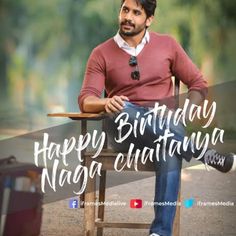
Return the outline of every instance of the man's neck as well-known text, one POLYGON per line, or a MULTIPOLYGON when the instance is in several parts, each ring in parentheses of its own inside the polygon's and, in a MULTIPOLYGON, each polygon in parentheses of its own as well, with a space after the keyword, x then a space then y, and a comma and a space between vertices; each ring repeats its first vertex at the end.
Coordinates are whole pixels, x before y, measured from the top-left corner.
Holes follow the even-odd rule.
POLYGON ((140 44, 146 32, 146 30, 145 30, 141 32, 137 35, 133 36, 125 36, 121 34, 120 34, 122 38, 126 41, 129 46, 132 47, 136 48, 138 44, 140 44))

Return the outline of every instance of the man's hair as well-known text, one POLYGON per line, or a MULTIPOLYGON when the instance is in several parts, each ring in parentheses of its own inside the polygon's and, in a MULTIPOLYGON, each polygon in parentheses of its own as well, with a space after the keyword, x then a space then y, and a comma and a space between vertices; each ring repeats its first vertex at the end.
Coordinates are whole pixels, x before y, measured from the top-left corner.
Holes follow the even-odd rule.
MULTIPOLYGON (((143 8, 148 18, 149 17, 153 15, 154 16, 157 3, 156 4, 156 0, 135 0, 137 4, 140 4, 143 8)), ((126 0, 121 0, 121 7, 125 1, 126 0)))

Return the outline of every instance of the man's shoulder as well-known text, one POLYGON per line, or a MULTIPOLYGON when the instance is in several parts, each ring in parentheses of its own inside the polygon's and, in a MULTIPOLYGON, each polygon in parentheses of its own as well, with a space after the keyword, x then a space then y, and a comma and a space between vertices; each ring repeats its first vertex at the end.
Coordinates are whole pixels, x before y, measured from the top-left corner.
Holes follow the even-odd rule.
POLYGON ((150 32, 150 36, 152 40, 158 41, 167 42, 175 41, 174 37, 168 34, 159 33, 155 32, 150 32))

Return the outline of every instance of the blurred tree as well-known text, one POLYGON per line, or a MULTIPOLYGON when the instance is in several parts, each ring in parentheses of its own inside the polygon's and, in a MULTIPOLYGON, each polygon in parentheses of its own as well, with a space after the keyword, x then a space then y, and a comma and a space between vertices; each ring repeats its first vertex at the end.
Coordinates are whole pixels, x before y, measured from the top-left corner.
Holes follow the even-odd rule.
MULTIPOLYGON (((7 101, 9 95, 13 102, 31 121, 36 117, 44 117, 46 112, 51 110, 53 105, 65 106, 67 110, 77 110, 77 97, 83 78, 84 69, 91 50, 98 44, 114 35, 118 29, 117 20, 120 4, 120 0, 104 0, 100 1, 92 0, 43 0, 39 1, 23 0, 0 0, 0 100, 6 107, 10 105, 7 101)), ((177 38, 193 59, 204 71, 207 77, 222 81, 234 79, 235 73, 234 61, 236 56, 236 49, 235 45, 236 32, 235 5, 232 0, 201 0, 197 1, 189 0, 171 0, 167 1, 159 1, 155 20, 152 30, 173 35, 177 38)))
POLYGON ((7 71, 8 71, 8 67, 10 63, 10 55, 14 52, 16 48, 21 42, 21 38, 23 34, 25 28, 27 24, 27 14, 26 10, 24 6, 24 0, 17 0, 19 1, 11 0, 1 0, 0 3, 0 97, 1 101, 9 96, 8 95, 9 83, 7 71))
POLYGON ((169 10, 173 16, 169 19, 176 19, 176 24, 171 25, 178 28, 175 32, 184 47, 194 59, 198 65, 204 67, 206 64, 206 73, 210 75, 214 81, 214 82, 219 81, 235 80, 235 74, 234 63, 236 52, 235 45, 236 31, 236 14, 235 16, 236 6, 231 0, 222 1, 218 0, 202 0, 198 1, 190 0, 173 0, 166 2, 161 2, 165 7, 170 6, 169 10), (209 70, 213 70, 210 73, 209 70))

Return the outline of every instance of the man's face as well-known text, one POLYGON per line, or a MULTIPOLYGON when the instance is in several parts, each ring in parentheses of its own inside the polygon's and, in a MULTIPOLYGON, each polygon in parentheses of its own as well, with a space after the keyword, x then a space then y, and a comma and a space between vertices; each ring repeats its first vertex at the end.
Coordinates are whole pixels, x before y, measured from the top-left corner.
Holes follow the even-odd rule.
POLYGON ((135 0, 125 0, 122 6, 121 7, 119 15, 119 31, 121 35, 125 36, 129 36, 131 37, 139 34, 140 33, 145 31, 146 27, 150 27, 153 17, 151 17, 147 18, 145 11, 140 4, 137 4, 135 0))

